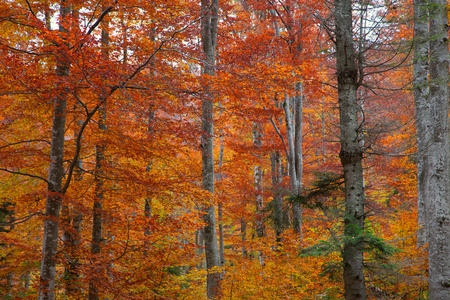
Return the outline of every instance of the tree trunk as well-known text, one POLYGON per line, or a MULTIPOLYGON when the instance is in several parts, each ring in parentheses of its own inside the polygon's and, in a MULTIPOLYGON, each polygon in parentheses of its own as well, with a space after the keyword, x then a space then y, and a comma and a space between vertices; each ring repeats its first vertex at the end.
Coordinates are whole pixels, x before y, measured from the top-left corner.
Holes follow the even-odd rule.
MULTIPOLYGON (((93 220, 92 231, 91 252, 95 261, 101 251, 101 244, 103 240, 102 232, 103 230, 103 207, 102 209, 104 198, 104 173, 105 153, 106 147, 103 140, 106 133, 106 114, 106 97, 102 95, 99 100, 100 100, 98 127, 101 138, 100 143, 96 145, 96 154, 95 177, 95 195, 93 207, 93 220)), ((105 60, 109 60, 109 53, 108 49, 109 43, 109 25, 107 20, 105 17, 102 21, 101 41, 103 57, 105 60)), ((104 271, 102 266, 99 270, 92 271, 92 277, 89 284, 89 300, 99 300, 98 284, 98 280, 95 276, 104 271)))
MULTIPOLYGON (((220 265, 223 266, 225 265, 224 242, 224 236, 223 215, 223 205, 221 200, 218 204, 218 210, 219 232, 219 249, 220 265)), ((218 182, 222 180, 222 175, 221 170, 223 163, 224 147, 223 142, 223 138, 221 135, 220 141, 221 139, 220 145, 219 156, 218 167, 217 180, 218 182)))
POLYGON ((449 157, 450 153, 449 110, 449 40, 447 8, 447 0, 435 0, 429 1, 430 13, 430 81, 428 106, 430 110, 428 116, 432 124, 428 129, 430 136, 430 143, 427 149, 428 154, 422 170, 427 186, 425 203, 427 212, 429 271, 429 299, 450 299, 450 226, 449 186, 450 164, 449 157))
MULTIPOLYGON (((264 218, 263 214, 264 204, 262 190, 262 185, 263 175, 261 166, 259 164, 254 167, 254 180, 256 196, 256 232, 258 237, 265 237, 264 218)), ((261 126, 262 125, 255 123, 252 131, 253 137, 253 143, 255 147, 260 148, 262 145, 262 141, 261 126)))
MULTIPOLYGON (((64 172, 63 164, 64 158, 64 141, 66 114, 66 103, 67 91, 62 87, 66 86, 64 82, 69 73, 69 65, 63 53, 58 53, 57 60, 56 73, 58 77, 57 86, 60 90, 54 100, 54 111, 53 115, 50 157, 51 161, 49 167, 48 185, 46 202, 42 254, 40 275, 39 300, 54 300, 56 267, 56 257, 58 242, 59 218, 62 199, 61 191, 64 172)), ((70 8, 67 2, 63 0, 60 5, 60 9, 61 21, 59 27, 59 31, 64 34, 66 32, 65 23, 70 12, 70 8)))
MULTIPOLYGON (((103 213, 104 187, 104 172, 105 150, 105 146, 102 141, 100 144, 96 145, 96 154, 95 177, 94 179, 95 183, 95 195, 93 207, 92 241, 91 242, 91 252, 95 261, 96 261, 101 251, 101 244, 103 240, 102 234, 103 220, 103 213)), ((96 277, 100 271, 98 270, 94 270, 91 275, 93 276, 90 281, 89 286, 89 300, 99 300, 98 289, 98 280, 96 277)), ((99 111, 99 116, 98 127, 102 135, 106 130, 106 109, 103 101, 103 103, 99 111)))
MULTIPOLYGON (((210 299, 216 299, 220 297, 221 291, 220 283, 221 277, 221 273, 217 271, 210 271, 220 265, 220 261, 217 241, 215 209, 212 198, 211 205, 204 208, 204 221, 206 225, 203 230, 205 242, 206 266, 208 271, 207 278, 207 297, 210 299)), ((209 86, 204 86, 205 98, 202 102, 202 135, 201 139, 202 157, 202 180, 203 188, 208 191, 213 195, 214 193, 214 168, 213 145, 213 94, 209 86)), ((203 73, 213 77, 215 73, 215 57, 217 42, 218 4, 218 0, 201 0, 202 13, 201 28, 201 36, 205 62, 204 63, 203 73)))
POLYGON ((271 163, 272 181, 272 185, 274 190, 273 205, 273 217, 276 237, 276 241, 278 244, 281 243, 281 235, 284 229, 284 220, 283 201, 281 192, 280 187, 282 181, 281 158, 279 150, 271 153, 271 163))
MULTIPOLYGON (((297 198, 301 193, 301 179, 303 166, 302 165, 302 141, 301 136, 302 132, 301 128, 302 124, 302 119, 301 115, 302 113, 301 100, 300 96, 292 97, 294 102, 291 106, 290 102, 291 98, 287 94, 283 105, 285 116, 288 146, 289 151, 288 155, 289 167, 289 173, 291 184, 291 195, 297 198)), ((302 209, 300 205, 297 201, 292 202, 293 218, 293 229, 297 234, 301 235, 302 229, 302 209)), ((296 90, 300 89, 302 83, 297 83, 296 90)))
POLYGON ((345 188, 345 206, 344 229, 345 240, 342 254, 344 269, 344 277, 345 299, 350 300, 367 300, 363 267, 363 246, 353 242, 363 235, 364 225, 364 195, 362 165, 363 152, 359 144, 359 130, 357 94, 358 82, 358 71, 356 63, 357 56, 355 52, 352 31, 352 0, 335 0, 335 27, 336 55, 340 124, 340 142, 341 146, 340 157, 344 172, 345 188))
POLYGON ((427 157, 428 153, 427 149, 430 144, 430 136, 427 129, 430 121, 429 111, 427 106, 429 89, 428 86, 429 64, 429 25, 428 10, 426 6, 428 2, 427 0, 414 0, 414 61, 413 84, 416 113, 417 143, 417 216, 418 220, 417 243, 417 247, 423 247, 427 242, 427 227, 425 203, 428 183, 424 171, 427 167, 424 164, 428 161, 427 157))
MULTIPOLYGON (((303 165, 302 140, 303 112, 303 86, 301 81, 296 84, 296 90, 298 93, 294 98, 294 147, 295 165, 297 184, 297 195, 301 195, 302 191, 303 165)), ((293 219, 294 223, 294 228, 302 239, 302 208, 300 203, 294 203, 293 211, 295 218, 293 219)))
MULTIPOLYGON (((65 216, 66 227, 63 234, 64 248, 66 253, 69 255, 70 259, 66 264, 64 274, 64 278, 66 289, 66 293, 70 299, 70 297, 74 298, 79 297, 80 293, 79 282, 78 284, 79 275, 78 266, 79 252, 77 248, 79 247, 80 241, 81 224, 83 219, 83 215, 76 206, 72 206, 72 212, 70 205, 63 205, 62 212, 63 216, 65 216)), ((74 180, 78 182, 82 180, 83 171, 82 170, 82 161, 77 158, 74 180)), ((83 122, 80 117, 74 120, 75 128, 74 139, 76 140, 83 122)), ((76 104, 74 106, 74 112, 80 112, 80 105, 76 104)))

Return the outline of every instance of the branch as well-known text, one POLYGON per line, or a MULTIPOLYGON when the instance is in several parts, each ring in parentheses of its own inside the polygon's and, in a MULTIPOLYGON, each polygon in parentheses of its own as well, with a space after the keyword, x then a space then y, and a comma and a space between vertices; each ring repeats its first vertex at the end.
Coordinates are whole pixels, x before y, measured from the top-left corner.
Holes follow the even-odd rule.
POLYGON ((125 87, 128 83, 130 81, 138 74, 151 62, 154 57, 162 48, 166 43, 174 39, 177 34, 182 32, 184 31, 190 26, 202 18, 203 17, 200 17, 189 24, 185 26, 180 29, 173 32, 171 36, 167 39, 161 41, 159 45, 153 52, 145 61, 145 62, 138 66, 134 72, 126 78, 123 82, 118 85, 113 86, 110 91, 109 95, 112 95, 117 89, 125 87))
POLYGON ((0 168, 0 171, 4 171, 8 173, 19 175, 26 176, 33 178, 35 178, 40 179, 44 181, 48 184, 49 184, 48 180, 40 176, 26 173, 24 173, 17 171, 13 171, 9 170, 6 168, 0 168))
POLYGON ((0 223, 0 226, 13 226, 18 224, 23 223, 30 219, 34 216, 39 215, 45 215, 41 212, 35 212, 37 213, 33 213, 27 216, 23 217, 19 219, 15 219, 14 221, 8 222, 4 222, 0 223))
POLYGON ((72 160, 71 164, 69 165, 67 179, 60 193, 64 195, 68 188, 69 187, 74 168, 77 162, 81 149, 81 140, 83 132, 85 128, 90 121, 93 116, 100 107, 100 105, 107 99, 103 99, 90 113, 88 113, 86 118, 81 126, 79 131, 77 135, 76 144, 76 151, 72 160))
POLYGON ((51 143, 46 140, 40 139, 34 139, 32 140, 28 140, 12 143, 10 143, 4 146, 1 146, 0 149, 1 149, 11 146, 24 143, 37 142, 45 142, 49 144, 50 145, 51 143))
POLYGON ((30 11, 35 18, 36 16, 32 9, 31 5, 28 0, 26 0, 26 2, 30 11))
POLYGON ((114 7, 110 6, 105 9, 96 21, 91 27, 91 28, 88 30, 87 35, 90 35, 93 31, 100 23, 103 19, 113 8, 114 7))
POLYGON ((288 157, 289 157, 289 153, 283 136, 276 125, 272 118, 270 118, 270 120, 276 132, 280 138, 282 142, 282 143, 284 146, 284 150, 287 156, 288 157))

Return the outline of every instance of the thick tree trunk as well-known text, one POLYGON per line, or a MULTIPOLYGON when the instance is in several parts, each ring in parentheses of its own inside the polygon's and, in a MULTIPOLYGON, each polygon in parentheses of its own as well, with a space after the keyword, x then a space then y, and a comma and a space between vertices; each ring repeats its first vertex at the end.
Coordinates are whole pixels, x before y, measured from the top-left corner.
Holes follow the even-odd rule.
MULTIPOLYGON (((203 230, 205 242, 206 266, 208 271, 207 278, 207 297, 210 299, 216 299, 220 297, 221 291, 220 283, 221 277, 221 273, 217 271, 210 271, 220 265, 219 251, 217 241, 215 207, 212 200, 211 205, 204 208, 204 221, 206 225, 203 230)), ((202 157, 202 180, 203 188, 213 194, 214 192, 214 168, 213 145, 213 122, 214 118, 213 107, 213 95, 209 86, 205 86, 205 98, 202 103, 202 135, 201 139, 202 157)), ((202 43, 205 61, 203 71, 203 73, 213 77, 215 73, 215 58, 217 42, 218 6, 218 0, 201 0, 201 6, 202 10, 201 33, 202 43)))
MULTIPOLYGON (((65 83, 64 82, 69 73, 69 65, 62 53, 57 56, 56 74, 59 80, 57 86, 60 90, 54 101, 54 107, 50 156, 51 161, 49 166, 48 189, 48 193, 46 201, 43 242, 40 276, 39 297, 40 300, 54 300, 56 267, 56 256, 59 237, 58 237, 60 209, 62 200, 61 190, 64 173, 63 163, 64 159, 64 141, 66 114, 66 103, 67 91, 64 90, 65 83)), ((70 7, 66 1, 61 1, 60 8, 61 19, 59 31, 63 33, 67 31, 64 26, 70 11, 70 7)))
POLYGON ((430 143, 427 148, 428 154, 422 170, 426 183, 425 202, 427 214, 429 270, 429 298, 435 300, 450 299, 450 203, 449 187, 450 165, 449 98, 449 39, 447 7, 447 0, 431 0, 429 5, 430 9, 430 81, 428 106, 430 110, 428 115, 432 125, 428 128, 430 135, 430 143))
POLYGON ((413 84, 416 114, 417 142, 417 209, 418 227, 417 236, 417 247, 423 247, 427 242, 427 234, 425 200, 427 199, 426 192, 428 184, 424 171, 428 168, 424 165, 428 160, 425 158, 429 155, 427 149, 430 142, 430 137, 428 128, 431 120, 427 106, 429 89, 428 86, 429 64, 429 22, 427 4, 428 0, 414 0, 414 65, 413 84))
POLYGON ((358 72, 352 32, 352 0, 335 0, 335 23, 336 55, 338 91, 340 118, 340 140, 341 146, 340 157, 344 172, 345 188, 345 206, 344 229, 345 240, 342 254, 343 258, 345 298, 349 300, 367 300, 363 267, 363 249, 362 245, 355 243, 356 238, 364 234, 364 194, 362 164, 363 153, 359 143, 359 131, 357 93, 358 83, 358 72))

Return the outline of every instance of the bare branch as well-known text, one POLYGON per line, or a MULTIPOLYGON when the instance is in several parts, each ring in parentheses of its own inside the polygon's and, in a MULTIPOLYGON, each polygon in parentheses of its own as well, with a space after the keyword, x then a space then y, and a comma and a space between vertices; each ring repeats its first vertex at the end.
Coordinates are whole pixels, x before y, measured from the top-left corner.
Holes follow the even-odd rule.
POLYGON ((27 0, 26 1, 26 2, 30 11, 35 18, 36 16, 33 10, 32 9, 30 2, 27 0))
POLYGON ((67 171, 67 179, 60 193, 64 195, 68 188, 69 187, 74 168, 78 159, 81 149, 81 139, 85 128, 90 121, 94 114, 96 113, 100 106, 106 99, 104 99, 89 113, 88 113, 86 118, 81 126, 79 131, 77 135, 76 144, 76 151, 67 171))
POLYGON ((4 171, 8 173, 19 175, 26 176, 28 177, 40 179, 44 181, 48 184, 49 183, 48 180, 40 176, 31 174, 25 173, 19 171, 15 171, 9 170, 6 168, 0 168, 0 171, 4 171))
POLYGON ((276 132, 280 138, 282 142, 282 143, 284 146, 284 150, 286 154, 287 157, 289 157, 289 152, 283 136, 279 130, 277 126, 271 117, 270 120, 276 132))
POLYGON ((38 215, 45 215, 41 212, 36 212, 24 217, 17 219, 14 220, 10 222, 4 222, 0 223, 0 226, 13 226, 18 224, 23 223, 35 216, 38 215))
POLYGON ((38 142, 44 142, 50 145, 51 143, 49 141, 41 139, 35 139, 31 140, 27 140, 13 143, 10 143, 6 145, 0 147, 0 149, 1 149, 11 146, 25 143, 38 142))
POLYGON ((110 6, 105 9, 96 21, 91 27, 91 28, 88 30, 87 35, 90 35, 93 31, 100 23, 103 19, 113 8, 114 7, 110 6))

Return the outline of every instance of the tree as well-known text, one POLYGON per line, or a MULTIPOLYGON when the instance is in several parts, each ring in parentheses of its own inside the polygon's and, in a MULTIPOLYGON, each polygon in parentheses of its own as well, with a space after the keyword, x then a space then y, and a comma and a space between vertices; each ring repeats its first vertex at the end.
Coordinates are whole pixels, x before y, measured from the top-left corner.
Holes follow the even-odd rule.
MULTIPOLYGON (((202 171, 202 184, 205 190, 209 191, 213 197, 214 193, 214 165, 213 142, 214 132, 213 128, 214 116, 214 96, 210 86, 207 83, 204 88, 205 92, 205 97, 202 102, 202 133, 201 140, 202 162, 203 166, 202 171)), ((215 299, 219 297, 220 293, 220 280, 221 274, 216 268, 220 266, 219 250, 217 242, 216 225, 215 208, 212 197, 210 204, 204 208, 204 221, 206 225, 203 230, 205 243, 206 265, 208 271, 207 280, 207 294, 208 298, 215 299)), ((203 74, 207 75, 206 80, 210 80, 209 76, 214 76, 215 72, 215 61, 217 42, 218 8, 218 0, 202 0, 201 5, 202 14, 201 25, 201 35, 204 58, 203 74)))
POLYGON ((360 134, 359 130, 357 89, 359 84, 358 79, 357 56, 353 39, 353 32, 352 1, 348 0, 335 0, 334 4, 335 24, 336 57, 340 123, 340 141, 341 149, 339 155, 343 167, 345 188, 344 244, 342 254, 344 272, 345 296, 346 300, 367 299, 363 267, 363 250, 361 245, 364 229, 365 212, 364 207, 364 188, 362 168, 363 151, 360 146, 360 134))
MULTIPOLYGON (((430 34, 429 89, 429 95, 428 100, 423 96, 416 100, 418 104, 418 109, 422 109, 424 101, 426 101, 426 112, 422 115, 418 113, 419 123, 418 129, 425 121, 429 126, 417 133, 425 135, 417 137, 424 140, 427 153, 422 166, 422 183, 427 185, 424 194, 424 200, 427 213, 426 217, 427 221, 426 228, 428 235, 429 287, 430 299, 448 299, 450 295, 450 268, 449 264, 450 232, 450 208, 449 204, 450 194, 450 165, 449 98, 449 76, 448 72, 449 64, 449 43, 447 1, 429 1, 430 24, 429 29, 430 34), (423 132, 429 131, 429 140, 423 132), (423 117, 429 117, 429 120, 422 120, 423 117)), ((425 53, 419 53, 425 56, 415 59, 426 59, 425 53)), ((422 5, 418 1, 415 5, 422 5)))
MULTIPOLYGON (((56 258, 59 236, 59 219, 60 207, 63 200, 62 181, 64 174, 63 161, 64 163, 64 146, 67 94, 65 87, 65 80, 69 74, 69 68, 68 57, 64 51, 60 51, 57 55, 56 72, 58 80, 57 84, 59 92, 54 100, 53 120, 50 155, 51 161, 49 166, 48 185, 48 194, 46 198, 44 229, 40 278, 39 295, 39 300, 50 300, 54 299, 55 288, 56 264, 56 258)), ((59 31, 63 36, 67 34, 68 18, 70 11, 70 4, 63 0, 60 5, 60 18, 59 31)))
POLYGON ((427 107, 427 102, 429 91, 428 85, 429 65, 429 22, 427 5, 427 1, 416 0, 414 3, 414 66, 413 83, 416 112, 417 144, 417 178, 418 184, 417 188, 418 192, 417 199, 417 211, 418 219, 417 246, 420 247, 424 246, 427 242, 426 211, 425 203, 426 199, 426 190, 428 185, 427 181, 427 176, 423 173, 426 168, 425 164, 428 160, 427 158, 428 153, 427 148, 430 142, 429 132, 426 127, 430 121, 429 111, 427 107))

